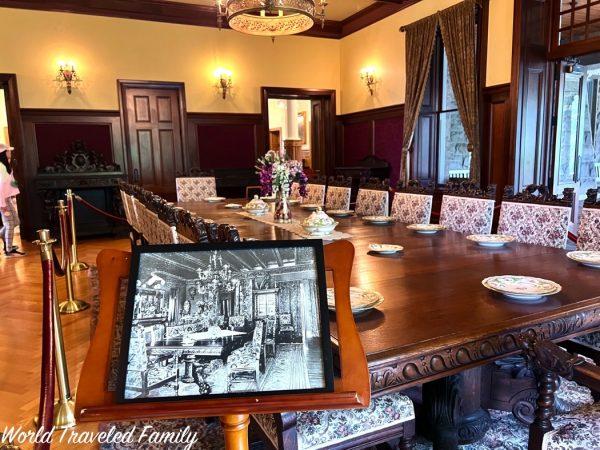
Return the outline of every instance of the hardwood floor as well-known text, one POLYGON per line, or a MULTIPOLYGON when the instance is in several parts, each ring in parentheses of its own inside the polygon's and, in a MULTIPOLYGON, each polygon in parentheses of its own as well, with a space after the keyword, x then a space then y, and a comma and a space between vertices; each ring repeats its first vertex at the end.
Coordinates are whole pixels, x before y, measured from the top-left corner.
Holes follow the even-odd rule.
MULTIPOLYGON (((20 258, 6 258, 0 255, 0 432, 4 432, 5 426, 21 425, 25 429, 32 429, 32 418, 36 415, 38 406, 41 351, 41 276, 39 251, 37 246, 25 242, 20 246, 29 254, 20 258)), ((72 391, 76 391, 80 368, 88 349, 90 329, 89 320, 91 313, 87 310, 70 316, 62 316, 63 329, 72 391)), ((99 239, 97 240, 79 242, 79 259, 93 265, 98 252, 104 248, 129 249, 128 239, 99 239)), ((89 297, 88 271, 75 273, 74 281, 77 298, 85 299, 89 297)), ((54 442, 51 448, 87 449, 96 448, 88 444, 68 445, 54 442)), ((58 278, 58 291, 60 300, 64 299, 65 293, 64 281, 58 278)), ((77 425, 78 430, 94 430, 98 427, 94 424, 77 425)), ((22 445, 23 449, 33 448, 31 445, 22 445)))

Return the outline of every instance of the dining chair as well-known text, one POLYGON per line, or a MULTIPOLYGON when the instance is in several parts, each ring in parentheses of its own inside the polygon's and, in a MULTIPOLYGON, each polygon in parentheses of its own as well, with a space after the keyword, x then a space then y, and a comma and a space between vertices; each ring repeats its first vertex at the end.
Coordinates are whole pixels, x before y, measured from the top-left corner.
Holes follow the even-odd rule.
POLYGON ((216 183, 216 179, 213 177, 180 177, 176 179, 176 186, 177 202, 195 202, 204 200, 205 198, 217 196, 216 183))
POLYGON ((350 210, 352 178, 348 177, 339 176, 336 178, 330 176, 327 188, 325 206, 328 209, 350 210))
POLYGON ((252 382, 256 385, 256 389, 260 389, 259 382, 261 369, 266 365, 261 364, 261 359, 266 357, 264 353, 264 322, 259 320, 255 322, 252 340, 248 342, 242 347, 233 351, 227 358, 227 366, 228 370, 227 377, 227 388, 229 392, 233 392, 232 388, 235 383, 243 383, 252 382))
POLYGON ((410 224, 429 224, 431 216, 433 199, 433 194, 434 186, 425 187, 421 186, 420 182, 412 179, 406 186, 400 181, 393 196, 391 215, 400 222, 410 224))
MULTIPOLYGON (((286 450, 372 448, 376 445, 391 442, 395 443, 393 448, 401 450, 411 449, 415 430, 415 418, 414 405, 409 397, 401 393, 391 393, 372 398, 370 406, 364 409, 288 412, 277 414, 252 414, 252 419, 268 447, 280 450, 286 450)), ((325 247, 325 269, 332 267, 332 259, 336 261, 336 265, 342 273, 337 279, 346 280, 343 285, 333 285, 334 289, 350 289, 350 281, 353 262, 353 254, 340 259, 337 252, 337 244, 348 244, 338 241, 325 247), (343 267, 339 261, 344 261, 343 267)))
POLYGON ((389 208, 389 180, 380 181, 378 178, 372 178, 368 180, 361 180, 358 192, 355 209, 356 214, 364 216, 372 215, 379 216, 387 216, 389 208))
POLYGON ((518 242, 549 247, 562 248, 566 247, 569 223, 574 195, 574 190, 570 188, 565 189, 562 198, 550 194, 548 188, 542 185, 529 185, 522 193, 514 194, 511 186, 505 187, 498 228, 498 233, 514 236, 518 242))
POLYGON ((303 203, 309 204, 324 205, 325 201, 326 185, 324 184, 318 184, 308 183, 306 186, 306 196, 303 201, 303 203))
POLYGON ((600 392, 600 367, 590 363, 580 356, 572 355, 549 340, 544 340, 532 334, 524 337, 521 342, 528 358, 539 374, 537 406, 533 423, 529 426, 529 435, 528 450, 559 450, 596 449, 600 448, 600 403, 595 402, 572 411, 568 414, 555 415, 555 394, 558 378, 563 377, 589 387, 592 391, 600 392))
POLYGON ((587 191, 587 197, 584 203, 580 219, 578 230, 577 249, 584 251, 600 251, 600 198, 598 195, 598 189, 591 189, 587 191))
POLYGON ((490 185, 486 190, 482 190, 476 182, 464 181, 459 183, 453 182, 448 182, 445 187, 442 202, 440 216, 440 224, 450 230, 466 234, 487 234, 491 233, 493 219, 496 193, 496 185, 490 185))

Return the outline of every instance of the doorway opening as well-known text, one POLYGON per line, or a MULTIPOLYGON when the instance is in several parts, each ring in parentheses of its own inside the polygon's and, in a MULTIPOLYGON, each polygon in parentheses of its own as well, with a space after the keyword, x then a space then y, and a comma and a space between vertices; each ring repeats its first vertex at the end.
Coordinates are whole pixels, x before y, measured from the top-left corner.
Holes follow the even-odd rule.
POLYGON ((335 164, 335 121, 336 109, 335 90, 329 90, 284 88, 274 88, 264 87, 262 91, 262 113, 265 126, 265 136, 270 150, 285 150, 290 158, 302 161, 308 173, 326 175, 333 172, 335 164))
POLYGON ((557 63, 558 79, 554 118, 555 130, 555 141, 553 159, 552 184, 554 193, 559 194, 566 188, 574 188, 580 200, 584 198, 587 190, 600 187, 600 54, 595 57, 588 57, 584 63, 562 61, 557 63))
POLYGON ((25 183, 25 175, 22 162, 24 160, 23 147, 23 138, 21 117, 16 74, 0 74, 0 143, 16 148, 12 153, 12 157, 11 164, 13 168, 14 177, 19 184, 21 193, 16 199, 16 207, 21 225, 15 228, 15 234, 20 234, 24 230, 23 234, 29 238, 33 234, 32 230, 27 229, 28 223, 28 214, 27 209, 23 206, 27 205, 27 183, 25 183))

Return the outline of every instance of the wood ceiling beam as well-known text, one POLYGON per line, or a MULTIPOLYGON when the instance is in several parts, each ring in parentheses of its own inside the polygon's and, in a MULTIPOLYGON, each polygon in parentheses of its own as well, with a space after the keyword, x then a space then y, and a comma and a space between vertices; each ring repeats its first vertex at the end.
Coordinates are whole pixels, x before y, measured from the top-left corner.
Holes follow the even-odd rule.
MULTIPOLYGON (((72 13, 142 20, 210 27, 217 27, 216 8, 212 6, 199 5, 162 0, 7 0, 0 0, 1 7, 72 13)), ((318 22, 311 30, 301 34, 305 36, 336 39, 340 39, 370 25, 421 0, 387 0, 377 2, 347 18, 341 21, 327 20, 323 28, 318 22)), ((225 23, 224 28, 228 28, 225 23)))

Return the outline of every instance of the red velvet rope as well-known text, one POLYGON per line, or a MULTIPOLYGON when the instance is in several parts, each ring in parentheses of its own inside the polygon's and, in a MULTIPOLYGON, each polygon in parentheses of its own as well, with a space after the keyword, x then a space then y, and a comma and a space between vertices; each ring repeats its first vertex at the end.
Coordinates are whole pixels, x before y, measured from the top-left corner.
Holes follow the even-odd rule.
MULTIPOLYGON (((40 399, 38 413, 38 428, 45 432, 50 431, 53 425, 54 407, 55 379, 55 353, 53 320, 54 298, 54 288, 53 265, 52 260, 42 261, 43 285, 43 304, 42 327, 42 357, 41 370, 40 399)), ((35 443, 34 450, 45 450, 50 449, 50 443, 35 443)))
POLYGON ((75 195, 74 198, 90 209, 113 220, 121 221, 123 222, 127 222, 126 218, 119 217, 106 212, 96 207, 85 200, 79 196, 75 195))

